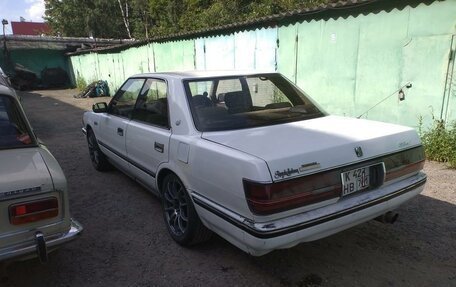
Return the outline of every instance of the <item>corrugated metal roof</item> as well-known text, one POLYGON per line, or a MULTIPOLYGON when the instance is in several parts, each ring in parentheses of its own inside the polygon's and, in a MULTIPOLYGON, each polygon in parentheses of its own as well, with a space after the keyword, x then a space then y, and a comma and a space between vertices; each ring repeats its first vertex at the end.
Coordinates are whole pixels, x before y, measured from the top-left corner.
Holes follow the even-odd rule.
POLYGON ((39 36, 23 35, 8 35, 0 38, 0 49, 3 49, 5 39, 8 50, 23 49, 44 49, 68 51, 76 51, 77 48, 84 47, 110 47, 122 44, 136 42, 128 39, 95 39, 89 38, 67 37, 39 36))
POLYGON ((322 13, 330 12, 341 13, 342 10, 350 11, 352 9, 361 8, 375 3, 401 6, 405 6, 414 3, 421 2, 430 3, 437 0, 330 0, 330 2, 312 7, 303 8, 249 20, 193 31, 177 33, 164 36, 159 36, 146 40, 125 44, 108 47, 103 47, 66 54, 69 55, 75 55, 93 52, 101 52, 120 51, 132 47, 136 47, 145 45, 151 42, 161 42, 176 41, 200 37, 225 35, 236 32, 240 32, 257 28, 275 27, 279 25, 286 25, 302 21, 306 18, 318 17, 322 13))

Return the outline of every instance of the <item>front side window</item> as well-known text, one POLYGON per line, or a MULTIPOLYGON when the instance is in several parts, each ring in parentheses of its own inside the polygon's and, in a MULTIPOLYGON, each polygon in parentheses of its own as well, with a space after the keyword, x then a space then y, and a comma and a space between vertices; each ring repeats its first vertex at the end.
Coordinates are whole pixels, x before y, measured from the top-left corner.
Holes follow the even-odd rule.
POLYGON ((9 97, 0 95, 0 149, 21 147, 35 145, 35 141, 31 135, 26 123, 20 110, 16 105, 13 100, 9 97))
POLYGON ((130 118, 134 107, 140 92, 144 84, 145 79, 128 79, 124 84, 119 90, 111 101, 108 108, 108 113, 119 116, 123 117, 130 118))
POLYGON ((132 120, 135 120, 147 123, 153 125, 167 128, 169 126, 168 115, 167 89, 167 85, 165 81, 154 79, 148 79, 142 89, 141 94, 136 103, 135 108, 133 112, 132 120))
POLYGON ((184 82, 194 121, 198 131, 215 131, 247 128, 285 123, 310 119, 325 116, 324 112, 320 109, 299 89, 279 74, 263 74, 248 76, 238 76, 218 78, 188 80, 184 82), (195 87, 212 87, 207 90, 195 89, 195 87))

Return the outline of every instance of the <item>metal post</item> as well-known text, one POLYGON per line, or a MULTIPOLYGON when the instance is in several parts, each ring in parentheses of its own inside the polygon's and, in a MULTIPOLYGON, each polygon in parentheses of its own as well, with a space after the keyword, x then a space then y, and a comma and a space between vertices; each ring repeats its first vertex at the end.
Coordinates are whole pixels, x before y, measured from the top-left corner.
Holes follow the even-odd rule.
POLYGON ((3 29, 3 33, 4 47, 4 53, 6 56, 6 51, 7 47, 6 46, 6 39, 5 26, 8 25, 8 21, 5 19, 2 20, 3 29))
POLYGON ((6 73, 6 71, 13 72, 14 70, 14 66, 10 58, 10 56, 9 52, 7 48, 7 41, 5 27, 9 24, 7 20, 5 19, 2 20, 3 30, 3 50, 4 62, 5 66, 3 68, 6 73))

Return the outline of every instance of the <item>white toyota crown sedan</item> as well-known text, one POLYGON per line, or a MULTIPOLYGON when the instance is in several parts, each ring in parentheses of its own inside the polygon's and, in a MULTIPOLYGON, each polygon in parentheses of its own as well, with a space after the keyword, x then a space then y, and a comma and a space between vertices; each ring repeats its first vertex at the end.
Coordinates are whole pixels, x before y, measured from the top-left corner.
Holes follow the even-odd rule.
POLYGON ((162 203, 164 220, 171 237, 180 245, 189 245, 207 240, 212 231, 246 252, 258 257, 275 249, 291 247, 299 243, 319 239, 372 219, 393 223, 397 216, 392 210, 422 192, 427 178, 422 171, 424 160, 423 148, 415 130, 408 127, 367 120, 329 115, 301 90, 278 73, 194 72, 176 73, 151 73, 132 76, 121 87, 109 103, 94 104, 92 112, 86 112, 83 117, 83 130, 87 137, 90 157, 96 170, 103 171, 115 166, 160 197, 162 203))
POLYGON ((15 92, 9 88, 0 85, 0 261, 8 259, 21 259, 33 257, 38 257, 43 262, 47 261, 49 252, 53 250, 58 246, 74 239, 82 232, 83 228, 79 223, 70 217, 67 183, 65 176, 57 161, 42 142, 37 139, 23 111, 15 92))

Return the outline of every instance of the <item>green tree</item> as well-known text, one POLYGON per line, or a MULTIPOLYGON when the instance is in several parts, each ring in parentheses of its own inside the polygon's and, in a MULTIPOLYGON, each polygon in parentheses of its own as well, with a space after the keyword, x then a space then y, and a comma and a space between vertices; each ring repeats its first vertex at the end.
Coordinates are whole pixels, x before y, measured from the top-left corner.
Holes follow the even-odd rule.
POLYGON ((108 38, 126 38, 131 34, 133 38, 140 39, 168 35, 180 32, 188 32, 257 18, 303 7, 313 6, 334 0, 195 0, 81 0, 45 0, 46 18, 56 35, 58 33, 64 36, 90 36, 108 38))
POLYGON ((122 19, 122 15, 117 2, 109 0, 45 0, 45 19, 50 25, 54 34, 59 35, 73 37, 87 37, 91 36, 99 38, 125 38, 128 36, 122 19))
POLYGON ((55 34, 60 34, 63 36, 70 36, 77 37, 88 36, 87 28, 87 24, 84 17, 82 17, 86 10, 84 3, 78 3, 81 1, 73 0, 75 1, 68 0, 64 1, 54 0, 45 0, 45 19, 49 24, 55 34))
POLYGON ((136 0, 131 2, 132 11, 131 16, 132 18, 130 24, 130 29, 131 27, 133 37, 140 39, 145 38, 149 38, 150 31, 152 18, 149 14, 149 0, 136 0))

